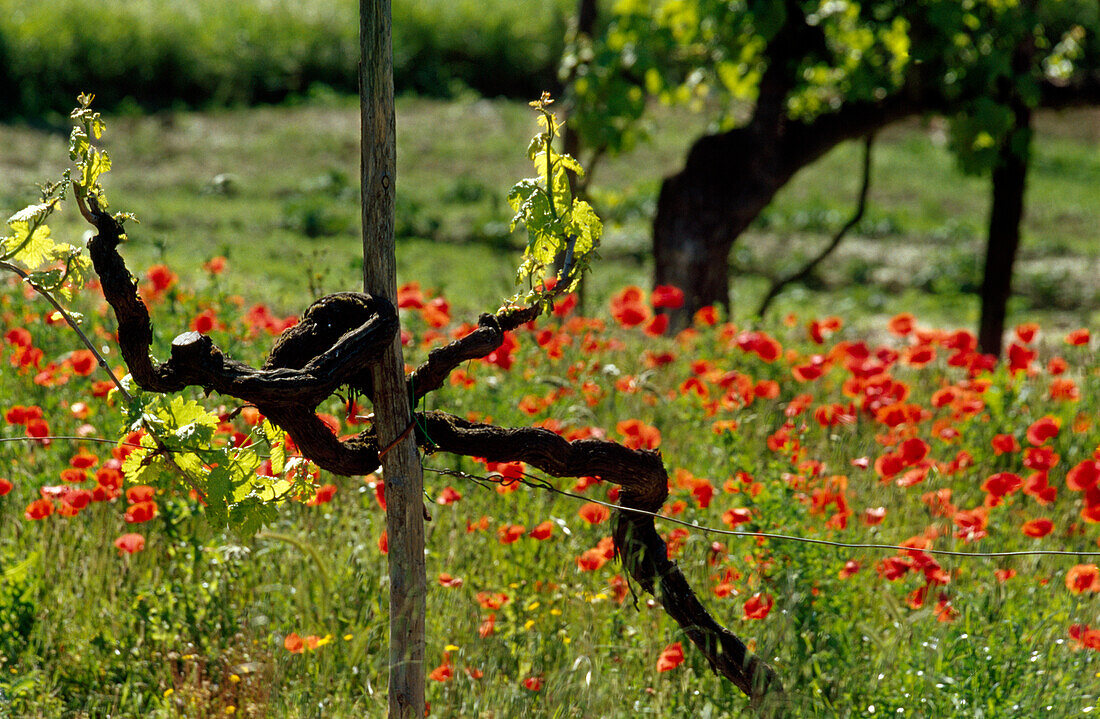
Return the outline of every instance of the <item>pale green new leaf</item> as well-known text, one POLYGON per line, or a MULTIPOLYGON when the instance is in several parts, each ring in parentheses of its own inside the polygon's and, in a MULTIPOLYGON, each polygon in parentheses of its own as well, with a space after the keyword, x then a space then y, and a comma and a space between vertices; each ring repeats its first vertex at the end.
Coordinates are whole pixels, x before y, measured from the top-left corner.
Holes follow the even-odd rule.
POLYGON ((285 432, 271 423, 265 418, 261 426, 265 437, 270 445, 270 460, 272 468, 272 472, 277 476, 282 474, 284 470, 285 460, 285 432))
POLYGON ((32 231, 32 225, 26 221, 16 220, 8 223, 15 235, 5 241, 5 249, 6 259, 12 259, 18 261, 31 271, 36 270, 51 257, 54 243, 50 236, 50 228, 45 225, 39 225, 32 231))
POLYGON ((45 202, 30 205, 11 216, 8 220, 9 224, 16 222, 22 222, 30 224, 35 223, 39 223, 46 219, 56 207, 58 202, 55 198, 45 202))
POLYGON ((109 171, 111 167, 111 162, 109 156, 106 152, 102 152, 92 149, 86 156, 84 162, 80 163, 83 172, 82 179, 82 184, 83 188, 88 189, 93 187, 97 184, 99 176, 103 173, 109 171))
POLYGON ((77 161, 86 155, 90 148, 90 142, 86 132, 80 126, 74 126, 70 136, 70 157, 73 161, 77 161))

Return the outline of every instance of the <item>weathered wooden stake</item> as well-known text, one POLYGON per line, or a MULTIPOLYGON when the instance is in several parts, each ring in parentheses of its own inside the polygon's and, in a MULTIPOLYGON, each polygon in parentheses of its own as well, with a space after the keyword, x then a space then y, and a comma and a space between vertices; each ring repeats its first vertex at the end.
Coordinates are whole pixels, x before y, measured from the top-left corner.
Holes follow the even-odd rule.
MULTIPOLYGON (((399 334, 390 350, 372 371, 375 424, 379 448, 399 441, 382 457, 386 496, 390 576, 390 626, 389 719, 420 719, 424 709, 424 636, 426 585, 423 520, 423 477, 413 433, 406 431, 412 420, 405 378, 399 334)), ((396 306, 396 271, 394 238, 395 156, 395 121, 393 91, 390 0, 360 0, 360 35, 361 175, 364 260, 364 291, 372 295, 386 297, 396 306)))

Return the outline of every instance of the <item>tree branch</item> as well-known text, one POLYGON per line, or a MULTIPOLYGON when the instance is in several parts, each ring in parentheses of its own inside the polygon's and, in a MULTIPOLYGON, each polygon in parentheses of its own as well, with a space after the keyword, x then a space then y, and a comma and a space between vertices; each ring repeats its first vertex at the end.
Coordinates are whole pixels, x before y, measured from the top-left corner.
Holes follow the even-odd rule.
POLYGON ((828 245, 798 271, 787 277, 774 282, 761 303, 756 315, 763 317, 772 302, 787 285, 806 279, 820 263, 826 259, 839 245, 843 239, 861 220, 864 214, 871 180, 871 158, 874 135, 872 131, 865 138, 862 168, 862 183, 859 191, 856 209, 850 218, 834 235, 828 245))
POLYGON ((505 333, 537 318, 541 312, 538 305, 532 307, 504 309, 493 315, 483 314, 479 317, 478 328, 467 335, 429 353, 427 360, 410 374, 408 380, 409 392, 414 405, 427 394, 440 388, 451 372, 464 362, 486 357, 502 345, 505 333))

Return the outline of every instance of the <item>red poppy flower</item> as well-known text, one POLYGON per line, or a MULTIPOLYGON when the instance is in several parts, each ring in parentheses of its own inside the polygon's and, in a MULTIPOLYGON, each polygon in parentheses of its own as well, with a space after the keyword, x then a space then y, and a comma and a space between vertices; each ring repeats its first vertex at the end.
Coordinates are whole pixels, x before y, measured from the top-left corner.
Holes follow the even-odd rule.
POLYGON ((930 446, 923 440, 917 437, 913 437, 902 442, 899 448, 899 453, 903 462, 910 466, 915 465, 922 461, 928 454, 930 450, 930 446))
POLYGON ((991 476, 983 483, 981 488, 996 498, 1002 498, 1020 489, 1023 485, 1023 479, 1017 474, 1006 472, 1001 472, 991 476))
POLYGON ((145 548, 145 539, 141 534, 133 533, 128 533, 120 536, 114 541, 114 545, 119 551, 120 556, 123 554, 132 554, 141 551, 145 548))
POLYGON ((661 337, 666 331, 669 324, 669 319, 667 314, 660 314, 653 317, 646 322, 642 332, 651 337, 661 337))
POLYGON ((961 510, 955 513, 953 521, 958 528, 955 532, 955 536, 969 542, 977 541, 987 536, 988 512, 984 506, 971 510, 961 510))
POLYGON ((510 544, 515 542, 526 533, 526 529, 523 525, 507 524, 498 528, 498 538, 501 544, 510 544))
POLYGON ((495 614, 491 613, 480 623, 478 630, 479 636, 483 638, 487 637, 493 634, 495 630, 495 614))
POLYGON ((442 328, 451 322, 449 303, 442 297, 436 297, 425 304, 421 309, 421 313, 426 323, 433 328, 442 328))
POLYGON ((892 453, 887 453, 877 458, 874 464, 875 472, 884 480, 888 480, 900 473, 905 467, 905 461, 900 455, 892 453))
POLYGON ((61 470, 60 475, 61 480, 68 483, 83 483, 87 478, 86 470, 73 468, 72 467, 61 470))
POLYGON ((912 333, 914 328, 915 320, 914 316, 909 313, 900 313, 892 318, 888 323, 887 328, 893 334, 900 336, 906 336, 912 333))
POLYGON ((161 264, 150 267, 146 273, 146 278, 150 282, 155 293, 159 294, 164 292, 174 284, 178 278, 167 266, 161 264))
POLYGON ((624 438, 624 445, 633 449, 655 449, 659 447, 661 440, 661 435, 658 429, 636 419, 629 419, 617 423, 616 429, 624 438))
POLYGON ((30 333, 26 328, 20 327, 16 327, 5 333, 4 337, 6 342, 13 347, 28 347, 32 346, 32 337, 30 333))
POLYGON ((540 677, 529 677, 523 680, 523 686, 527 689, 533 692, 539 692, 543 685, 543 679, 540 677))
POLYGON ((63 505, 77 512, 85 508, 93 499, 93 495, 91 491, 81 488, 70 488, 60 496, 63 505))
POLYGON ((1066 477, 1066 484, 1067 488, 1075 491, 1087 491, 1097 486, 1100 481, 1100 461, 1089 459, 1079 463, 1069 470, 1066 477))
POLYGON ((448 652, 444 652, 441 664, 429 673, 428 678, 434 681, 441 682, 446 682, 452 679, 454 675, 453 666, 448 652))
POLYGON ((1027 431, 1027 438, 1030 443, 1035 446, 1039 446, 1046 442, 1047 440, 1057 436, 1060 428, 1061 421, 1057 418, 1050 416, 1045 416, 1030 425, 1027 431))
POLYGON ((1023 489, 1024 494, 1033 497, 1039 504, 1044 505, 1052 503, 1057 498, 1057 488, 1049 485, 1048 476, 1047 472, 1035 472, 1029 476, 1025 482, 1023 489))
POLYGON ((1038 324, 1034 323, 1024 323, 1015 327, 1015 334, 1018 339, 1025 344, 1028 344, 1032 342, 1040 328, 1038 324))
POLYGON ((1059 377, 1052 380, 1049 392, 1049 399, 1056 401, 1076 401, 1080 399, 1080 391, 1073 379, 1059 377))
POLYGON ((555 302, 553 306, 552 313, 555 317, 563 318, 569 315, 575 308, 578 303, 576 294, 570 294, 564 298, 555 302))
POLYGON ((486 356, 482 361, 496 366, 506 371, 510 369, 513 365, 515 360, 513 354, 519 345, 512 332, 505 332, 503 336, 503 340, 500 346, 495 350, 486 356))
POLYGON ((1040 538, 1046 536, 1052 532, 1053 528, 1053 523, 1048 518, 1039 518, 1023 523, 1021 530, 1026 536, 1034 538, 1040 538))
POLYGON ((913 564, 911 559, 904 557, 888 557, 880 561, 876 568, 877 573, 883 578, 889 581, 896 581, 913 569, 913 564))
POLYGON ((190 324, 191 329, 201 334, 207 334, 218 326, 216 312, 212 309, 208 309, 193 318, 190 324))
POLYGON ((337 486, 333 484, 325 484, 319 488, 313 498, 312 498, 305 503, 309 506, 317 506, 332 501, 337 490, 337 486))
POLYGON ((401 286, 397 291, 398 307, 404 309, 419 309, 423 307, 424 302, 419 283, 413 282, 401 286))
POLYGON ((1014 453, 1020 451, 1021 447, 1014 436, 1010 434, 999 434, 994 436, 991 442, 992 447, 996 456, 1008 453, 1014 453))
POLYGON ((793 377, 800 382, 809 382, 820 378, 824 372, 824 368, 822 364, 810 364, 800 365, 792 367, 791 372, 793 377))
POLYGON ((1090 340, 1090 331, 1086 327, 1069 332, 1065 338, 1065 342, 1070 345, 1077 346, 1087 345, 1090 340))
POLYGON ((50 429, 48 424, 43 418, 34 418, 27 421, 25 431, 26 436, 41 439, 48 437, 50 433, 50 429))
POLYGON ((128 488, 126 492, 127 500, 132 503, 151 501, 155 494, 155 490, 151 486, 145 485, 137 485, 128 488))
POLYGON ((284 638, 284 648, 291 653, 298 654, 303 652, 305 647, 304 641, 296 632, 292 632, 284 638))
POLYGON ((1013 578, 1017 575, 1016 569, 998 569, 993 572, 998 582, 1004 583, 1013 578))
POLYGON ((216 256, 203 263, 202 267, 212 275, 220 275, 224 270, 228 260, 223 256, 216 256))
POLYGON ((534 539, 541 541, 548 539, 552 534, 554 523, 547 519, 533 528, 528 535, 534 539))
POLYGON ((476 600, 483 609, 490 609, 495 610, 500 608, 509 601, 508 595, 501 593, 478 592, 476 596, 476 600))
POLYGON ((48 499, 42 498, 32 502, 25 508, 24 517, 29 520, 41 520, 51 515, 54 510, 54 504, 48 499))
POLYGON ((612 297, 610 302, 612 316, 623 328, 630 328, 638 326, 650 318, 651 312, 644 300, 644 292, 636 286, 628 286, 612 297))
POLYGON ((882 523, 887 513, 886 507, 865 508, 863 515, 863 523, 868 526, 874 526, 882 523))
POLYGON ((741 524, 752 521, 752 514, 750 509, 744 508, 734 508, 723 513, 722 517, 722 521, 728 525, 730 529, 734 529, 741 524))
POLYGON ((707 305, 696 311, 693 317, 693 323, 701 326, 710 327, 716 325, 719 318, 717 308, 712 305, 707 305))
POLYGON ((6 410, 4 417, 7 423, 13 425, 23 425, 29 420, 27 408, 21 405, 15 405, 6 410))
POLYGON ((462 578, 455 577, 445 572, 441 572, 438 577, 438 581, 441 586, 450 588, 454 588, 462 586, 463 582, 462 578))
POLYGON ((99 463, 99 457, 84 450, 81 450, 70 459, 70 466, 77 469, 88 469, 99 463))
POLYGON ((1020 371, 1029 371, 1031 364, 1037 357, 1037 352, 1022 345, 1014 342, 1009 347, 1007 351, 1009 370, 1013 373, 1020 371))
POLYGON ((1056 453, 1049 447, 1030 447, 1025 450, 1023 464, 1027 468, 1039 471, 1048 471, 1058 464, 1060 459, 1060 455, 1056 453))
POLYGON ((678 309, 682 307, 684 303, 684 292, 675 286, 667 285, 660 285, 655 287, 651 294, 651 304, 656 309, 678 309))
POLYGON ((610 510, 605 505, 590 502, 583 505, 578 511, 578 515, 586 522, 593 525, 602 523, 610 518, 610 510))
POLYGON ((128 508, 124 516, 124 520, 128 523, 140 523, 152 520, 157 516, 158 510, 156 503, 152 501, 142 501, 133 504, 128 508))
POLYGON ((574 560, 581 571, 596 571, 606 563, 607 559, 604 552, 596 547, 585 551, 574 560))
POLYGON ((918 368, 924 367, 932 362, 936 359, 936 353, 934 347, 927 345, 921 345, 908 348, 903 352, 902 360, 906 365, 918 368))
POLYGON ((0 496, 4 496, 11 492, 14 486, 12 482, 11 482, 5 478, 0 478, 0 496))
POLYGON ((761 380, 756 383, 753 388, 753 395, 758 398, 763 399, 774 399, 778 397, 780 393, 780 386, 778 382, 773 380, 761 380))
POLYGON ((743 610, 743 615, 745 619, 764 619, 770 612, 774 604, 774 598, 769 594, 757 592, 744 603, 743 610))
POLYGON ((1065 582, 1067 588, 1074 594, 1080 594, 1086 592, 1100 592, 1100 571, 1096 564, 1078 564, 1067 571, 1065 582))
POLYGON ((69 358, 68 362, 74 373, 81 376, 88 376, 94 372, 97 364, 95 356, 91 351, 85 349, 72 352, 69 358))
POLYGON ((838 575, 840 579, 845 579, 849 578, 860 571, 861 567, 860 563, 853 560, 848 560, 839 572, 838 575))
POLYGON ((461 500, 462 496, 458 491, 448 485, 442 491, 437 499, 438 504, 446 506, 457 502, 461 500))
POLYGON ((658 672, 666 672, 674 669, 684 662, 685 659, 681 642, 674 642, 663 649, 658 658, 656 668, 658 672))

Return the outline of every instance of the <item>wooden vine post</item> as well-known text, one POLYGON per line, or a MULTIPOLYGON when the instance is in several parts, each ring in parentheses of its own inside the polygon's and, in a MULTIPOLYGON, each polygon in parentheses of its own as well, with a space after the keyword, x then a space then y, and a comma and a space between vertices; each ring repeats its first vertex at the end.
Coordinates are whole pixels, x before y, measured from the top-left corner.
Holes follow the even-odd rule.
MULTIPOLYGON (((389 448, 382 456, 386 500, 390 577, 390 656, 388 697, 390 719, 422 718, 424 709, 424 639, 426 588, 423 515, 423 478, 414 433, 410 432, 412 417, 399 332, 388 350, 371 370, 374 393, 374 423, 379 448, 389 448)), ((395 120, 393 90, 390 0, 360 0, 361 183, 364 260, 364 292, 397 304, 394 231, 395 163, 395 120)))

